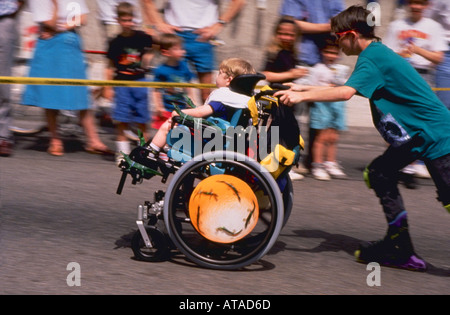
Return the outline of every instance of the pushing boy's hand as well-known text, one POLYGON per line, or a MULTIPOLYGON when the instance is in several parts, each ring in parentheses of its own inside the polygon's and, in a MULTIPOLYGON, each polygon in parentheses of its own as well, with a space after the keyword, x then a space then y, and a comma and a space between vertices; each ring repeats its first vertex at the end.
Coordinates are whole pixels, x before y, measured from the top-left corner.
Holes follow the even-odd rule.
POLYGON ((275 93, 274 96, 279 98, 282 104, 292 107, 290 106, 292 106, 303 101, 302 93, 300 93, 291 89, 289 90, 281 90, 275 93))

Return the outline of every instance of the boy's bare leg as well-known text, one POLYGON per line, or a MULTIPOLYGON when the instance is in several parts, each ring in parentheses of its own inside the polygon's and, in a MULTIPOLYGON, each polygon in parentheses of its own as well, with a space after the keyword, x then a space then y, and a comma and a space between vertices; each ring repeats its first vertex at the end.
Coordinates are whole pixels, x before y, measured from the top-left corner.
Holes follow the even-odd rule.
POLYGON ((326 161, 335 162, 336 162, 337 152, 337 142, 339 138, 339 135, 336 129, 327 129, 326 132, 326 140, 328 145, 327 148, 326 161))
POLYGON ((164 122, 159 129, 153 138, 151 142, 151 145, 153 145, 159 148, 159 149, 163 148, 166 144, 166 139, 168 134, 171 129, 172 125, 172 119, 170 118, 164 122))

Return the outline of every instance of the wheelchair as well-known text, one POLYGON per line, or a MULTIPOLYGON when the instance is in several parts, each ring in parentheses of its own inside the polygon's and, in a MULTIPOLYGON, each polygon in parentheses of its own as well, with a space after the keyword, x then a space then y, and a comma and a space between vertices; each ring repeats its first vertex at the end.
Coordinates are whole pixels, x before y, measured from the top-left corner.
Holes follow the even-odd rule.
MULTIPOLYGON (((142 137, 139 144, 129 155, 124 154, 124 159, 119 166, 122 174, 116 193, 121 195, 127 176, 131 176, 133 185, 160 175, 164 184, 171 175, 166 192, 160 190, 155 192, 153 201, 146 201, 138 207, 136 224, 138 228, 131 241, 131 246, 136 259, 149 262, 168 261, 175 250, 180 252, 190 261, 199 266, 212 269, 229 270, 241 269, 258 261, 272 248, 289 217, 293 204, 293 186, 288 174, 291 167, 298 162, 303 144, 298 126, 290 108, 278 104, 277 99, 272 96, 276 90, 268 86, 263 87, 259 92, 255 91, 256 84, 265 78, 263 74, 239 75, 230 83, 230 89, 251 97, 247 109, 232 110, 230 121, 213 117, 202 119, 187 116, 176 107, 180 116, 172 117, 176 124, 167 137, 169 159, 165 160, 149 155, 148 143, 142 137), (279 135, 274 136, 268 132, 274 125, 274 110, 286 109, 294 125, 290 127, 296 130, 294 141, 287 148, 278 142, 279 135), (206 133, 214 135, 214 139, 203 137, 206 133), (264 143, 270 150, 259 150, 264 143)), ((279 128, 286 128, 286 117, 279 117, 279 128)), ((196 106, 186 97, 185 102, 191 107, 196 106)))

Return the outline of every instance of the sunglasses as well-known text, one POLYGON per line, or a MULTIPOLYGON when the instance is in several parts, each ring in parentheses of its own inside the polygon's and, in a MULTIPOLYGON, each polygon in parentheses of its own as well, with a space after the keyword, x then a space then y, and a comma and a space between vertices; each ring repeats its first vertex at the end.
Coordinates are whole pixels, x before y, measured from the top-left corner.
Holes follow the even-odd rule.
POLYGON ((336 42, 337 41, 344 36, 349 33, 356 32, 353 30, 347 30, 349 31, 338 32, 334 34, 335 38, 336 42))

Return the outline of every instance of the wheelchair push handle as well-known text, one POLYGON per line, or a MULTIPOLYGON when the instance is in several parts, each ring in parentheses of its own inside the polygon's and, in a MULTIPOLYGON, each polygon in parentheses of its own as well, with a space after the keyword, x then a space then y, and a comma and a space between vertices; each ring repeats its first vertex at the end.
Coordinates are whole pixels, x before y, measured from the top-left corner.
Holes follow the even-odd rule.
POLYGON ((290 87, 286 85, 279 83, 273 83, 270 85, 271 89, 270 90, 266 90, 258 92, 255 96, 255 99, 259 99, 264 96, 271 96, 273 95, 277 92, 281 90, 286 90, 290 89, 290 87))

